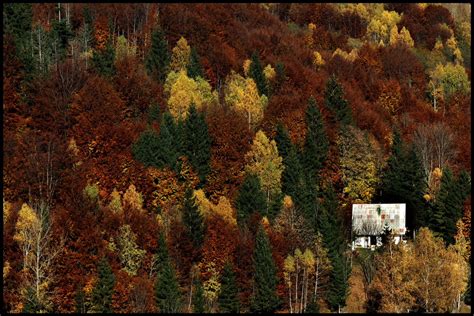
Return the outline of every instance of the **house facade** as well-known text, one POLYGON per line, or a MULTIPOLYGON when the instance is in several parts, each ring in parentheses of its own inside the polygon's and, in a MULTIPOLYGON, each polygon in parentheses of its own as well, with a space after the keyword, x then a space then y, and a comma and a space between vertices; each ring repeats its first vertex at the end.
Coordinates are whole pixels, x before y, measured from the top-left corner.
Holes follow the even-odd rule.
POLYGON ((402 203, 397 204, 353 204, 352 207, 352 249, 359 248, 369 248, 374 249, 382 245, 382 235, 384 231, 390 229, 394 237, 394 240, 397 245, 402 240, 406 232, 406 204, 402 203))

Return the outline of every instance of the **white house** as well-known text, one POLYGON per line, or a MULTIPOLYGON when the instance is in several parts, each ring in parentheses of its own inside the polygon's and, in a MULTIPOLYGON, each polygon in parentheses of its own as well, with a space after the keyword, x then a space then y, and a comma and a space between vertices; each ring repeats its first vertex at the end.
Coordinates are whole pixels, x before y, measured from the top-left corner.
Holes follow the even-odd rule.
POLYGON ((406 231, 406 204, 401 203, 399 204, 353 204, 352 209, 352 233, 355 238, 352 244, 352 249, 359 248, 369 248, 373 249, 382 245, 382 240, 381 236, 385 227, 390 228, 394 236, 394 240, 397 245, 400 242, 406 231), (375 243, 373 242, 375 238, 375 243))

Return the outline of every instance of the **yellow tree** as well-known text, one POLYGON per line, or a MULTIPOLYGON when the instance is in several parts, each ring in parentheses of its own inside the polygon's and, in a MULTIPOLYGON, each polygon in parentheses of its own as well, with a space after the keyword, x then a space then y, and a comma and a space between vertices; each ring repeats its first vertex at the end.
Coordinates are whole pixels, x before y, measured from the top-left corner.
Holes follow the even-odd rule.
POLYGON ((414 41, 411 36, 409 30, 404 27, 402 27, 402 28, 400 31, 399 38, 398 36, 399 40, 400 41, 404 43, 409 47, 411 48, 414 47, 414 41))
POLYGON ((207 199, 203 190, 199 189, 194 191, 194 195, 196 199, 196 203, 201 214, 207 218, 208 218, 214 214, 218 215, 222 218, 228 223, 234 226, 237 224, 235 214, 230 202, 226 197, 222 196, 220 197, 217 205, 214 204, 207 199))
POLYGON ((40 303, 44 309, 48 309, 47 291, 52 281, 53 275, 53 259, 62 251, 63 239, 59 238, 53 239, 49 214, 49 207, 45 202, 34 203, 34 209, 24 202, 18 214, 18 219, 15 227, 16 231, 13 238, 19 245, 23 255, 23 276, 24 286, 22 289, 23 294, 33 290, 36 301, 40 303))
POLYGON ((123 200, 124 206, 128 205, 131 208, 137 210, 142 211, 143 207, 143 201, 142 194, 136 190, 136 187, 132 184, 130 184, 129 187, 123 196, 123 200))
POLYGON ((109 204, 109 208, 116 213, 118 213, 122 211, 122 205, 120 193, 114 188, 113 192, 111 194, 111 200, 109 204))
POLYGON ((325 62, 320 53, 316 51, 314 51, 313 54, 313 65, 318 69, 325 64, 325 62))
POLYGON ((244 75, 247 76, 248 76, 249 71, 251 63, 252 63, 250 59, 246 59, 245 61, 244 59, 243 66, 244 75))
POLYGON ((117 241, 119 249, 119 255, 122 267, 123 270, 132 276, 136 275, 144 257, 146 253, 146 251, 139 248, 136 242, 136 236, 129 225, 125 225, 120 227, 119 231, 119 235, 117 241))
POLYGON ((438 99, 449 100, 451 96, 458 92, 463 94, 470 93, 470 82, 464 67, 459 64, 446 63, 446 65, 438 64, 434 70, 430 72, 430 80, 429 84, 432 96, 433 96, 433 102, 435 109, 437 108, 436 103, 438 99))
POLYGON ((397 25, 394 25, 390 30, 389 40, 389 44, 392 45, 394 45, 398 43, 399 39, 398 29, 397 25))
POLYGON ((250 150, 246 155, 247 164, 245 168, 245 172, 254 174, 258 176, 260 180, 262 189, 267 194, 267 204, 281 193, 281 177, 284 167, 282 163, 282 159, 279 155, 275 140, 269 140, 263 131, 259 130, 256 134, 250 150))
POLYGON ((187 40, 183 37, 181 37, 178 41, 176 45, 172 50, 172 55, 171 60, 170 67, 172 71, 178 72, 182 70, 185 70, 188 64, 190 59, 191 49, 187 42, 187 40))
POLYGON ((274 79, 276 75, 275 69, 269 64, 264 68, 263 72, 265 77, 268 81, 274 79))
POLYGON ((248 121, 249 129, 255 127, 261 120, 263 118, 264 110, 267 104, 268 100, 265 95, 259 96, 257 86, 252 78, 245 78, 234 72, 232 70, 226 81, 225 94, 225 102, 229 105, 233 107, 239 112, 246 115, 248 121))
POLYGON ((186 70, 180 70, 178 73, 171 71, 168 75, 164 85, 164 92, 169 95, 168 101, 168 105, 170 112, 175 119, 182 119, 186 118, 189 108, 193 102, 197 110, 201 109, 205 105, 211 105, 218 101, 217 92, 211 90, 210 84, 204 79, 199 77, 195 80, 187 76, 186 70))
POLYGON ((292 275, 295 271, 295 261, 294 257, 290 254, 285 258, 284 263, 284 276, 285 282, 288 287, 289 295, 289 299, 290 313, 293 313, 292 296, 292 275))

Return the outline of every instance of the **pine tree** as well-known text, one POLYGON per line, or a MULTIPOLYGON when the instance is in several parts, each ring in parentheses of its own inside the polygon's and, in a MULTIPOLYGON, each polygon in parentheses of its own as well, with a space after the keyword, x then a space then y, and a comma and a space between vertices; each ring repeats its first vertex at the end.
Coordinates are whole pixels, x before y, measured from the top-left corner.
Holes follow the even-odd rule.
POLYGON ((288 157, 291 146, 292 148, 292 143, 287 131, 285 127, 282 123, 278 123, 276 131, 275 141, 276 141, 277 146, 279 154, 282 157, 284 165, 286 166, 286 160, 288 157))
POLYGON ((69 39, 71 39, 74 35, 73 30, 72 32, 71 26, 66 19, 60 21, 55 19, 52 22, 52 34, 53 42, 55 46, 55 50, 57 54, 56 60, 59 60, 65 57, 67 51, 69 39))
POLYGON ((159 81, 163 83, 166 77, 171 59, 167 40, 165 39, 165 35, 163 31, 159 28, 153 31, 152 37, 152 41, 150 50, 146 60, 146 67, 150 76, 159 81))
POLYGON ((332 75, 327 81, 324 95, 325 97, 325 104, 328 109, 332 111, 333 115, 333 120, 337 123, 341 124, 342 126, 352 124, 352 114, 351 109, 346 99, 344 99, 342 86, 336 79, 335 75, 332 75))
POLYGON ((197 52, 194 46, 191 50, 190 59, 189 63, 187 67, 187 73, 189 77, 195 79, 198 77, 204 78, 202 67, 199 61, 199 57, 197 52))
POLYGON ((148 124, 150 124, 155 121, 158 121, 159 123, 160 117, 160 108, 158 104, 154 103, 152 104, 151 104, 148 110, 148 121, 147 119, 148 124))
POLYGON ((318 108, 317 108, 315 99, 312 96, 309 100, 309 104, 306 113, 307 132, 304 147, 304 155, 303 153, 304 161, 305 171, 313 175, 317 174, 322 167, 324 162, 327 158, 329 146, 329 142, 324 129, 322 116, 318 108))
POLYGON ((277 270, 272 255, 271 246, 266 233, 261 225, 260 225, 257 233, 254 253, 253 257, 254 267, 254 290, 251 302, 251 310, 258 313, 265 312, 274 312, 280 304, 280 300, 276 293, 276 287, 278 282, 276 274, 277 270))
POLYGON ((194 281, 194 291, 192 299, 193 311, 195 313, 205 313, 205 302, 204 291, 203 287, 202 282, 198 276, 194 281))
POLYGON ((329 286, 327 292, 326 299, 331 310, 335 311, 345 306, 345 302, 348 294, 348 277, 350 272, 350 268, 344 255, 345 247, 345 240, 343 236, 342 222, 338 214, 338 207, 337 198, 331 183, 328 188, 324 191, 324 201, 322 205, 322 209, 318 218, 319 230, 323 236, 323 244, 328 250, 328 256, 331 262, 333 268, 330 273, 329 286))
POLYGON ((202 183, 204 182, 206 177, 210 171, 211 145, 211 139, 209 135, 207 124, 203 114, 198 113, 193 103, 191 105, 188 115, 183 127, 183 153, 187 155, 191 164, 197 172, 202 183))
POLYGON ((235 274, 231 265, 228 261, 224 267, 223 273, 221 279, 221 286, 218 298, 219 311, 225 313, 239 313, 240 305, 238 294, 238 289, 235 278, 235 274))
POLYGON ((157 252, 154 256, 154 268, 157 272, 157 275, 159 275, 163 268, 166 261, 170 260, 169 259, 168 249, 166 243, 165 235, 163 231, 160 231, 158 239, 158 248, 157 252))
POLYGON ((200 248, 204 241, 205 230, 204 221, 203 217, 199 210, 197 205, 195 202, 195 198, 193 195, 193 190, 190 188, 188 188, 185 193, 183 205, 183 222, 196 248, 200 248))
POLYGON ((258 91, 260 95, 264 95, 269 96, 268 91, 268 85, 267 80, 264 75, 262 66, 257 51, 252 54, 250 67, 249 69, 249 73, 250 77, 254 80, 257 86, 258 91))
POLYGON ((179 168, 177 161, 180 154, 180 146, 182 138, 182 132, 180 122, 177 124, 175 123, 173 118, 169 112, 164 112, 160 128, 159 140, 160 146, 160 151, 158 155, 158 165, 168 166, 177 172, 178 172, 179 168))
POLYGON ((94 312, 105 313, 112 313, 112 297, 114 289, 115 283, 115 277, 113 272, 106 258, 104 256, 99 263, 98 268, 98 279, 96 284, 92 292, 92 307, 94 312))
POLYGON ((260 182, 257 176, 252 174, 248 174, 244 180, 240 188, 238 196, 236 200, 237 217, 237 221, 240 226, 244 225, 250 216, 255 212, 259 212, 262 216, 266 216, 266 211, 267 207, 265 194, 261 189, 260 182))
POLYGON ((153 166, 159 168, 163 167, 162 161, 158 158, 161 151, 160 140, 159 135, 153 129, 149 128, 143 132, 138 139, 132 146, 132 152, 134 159, 143 163, 146 167, 153 166))
POLYGON ((75 312, 78 313, 83 314, 87 312, 85 304, 85 293, 80 285, 77 289, 75 297, 75 312))
POLYGON ((320 313, 319 306, 318 302, 315 299, 313 294, 305 310, 305 313, 314 314, 318 314, 320 313))
POLYGON ((98 73, 106 76, 110 76, 114 75, 115 71, 114 63, 115 57, 115 50, 112 44, 112 40, 109 35, 104 51, 100 51, 94 50, 93 54, 92 59, 93 64, 98 73))
POLYGON ((180 291, 178 282, 176 278, 176 274, 174 269, 168 257, 163 264, 162 270, 158 275, 157 280, 155 284, 155 301, 159 309, 160 313, 175 313, 179 312, 182 304, 180 291))

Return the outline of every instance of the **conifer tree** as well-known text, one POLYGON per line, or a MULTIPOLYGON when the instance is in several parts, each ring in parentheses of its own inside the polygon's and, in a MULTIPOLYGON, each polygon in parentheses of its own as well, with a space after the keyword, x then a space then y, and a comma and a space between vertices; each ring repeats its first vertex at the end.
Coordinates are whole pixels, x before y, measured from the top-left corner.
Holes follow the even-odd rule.
POLYGON ((352 114, 351 109, 346 99, 344 99, 343 90, 341 85, 333 74, 327 81, 324 95, 325 97, 325 104, 328 109, 333 113, 333 120, 337 123, 341 124, 342 126, 352 124, 352 114))
POLYGON ((182 128, 179 121, 177 125, 169 112, 165 112, 163 115, 162 122, 160 126, 159 143, 160 141, 160 151, 158 157, 158 165, 168 166, 177 172, 179 170, 179 166, 177 162, 178 158, 180 155, 180 146, 182 138, 182 128))
POLYGON ((324 129, 322 116, 318 108, 317 108, 315 99, 312 96, 309 100, 309 104, 306 113, 306 117, 307 131, 304 146, 304 155, 303 153, 305 170, 309 174, 314 175, 322 168, 323 164, 327 157, 329 146, 329 142, 324 129))
POLYGON ((160 117, 160 108, 158 104, 154 103, 152 104, 151 104, 148 110, 148 121, 147 119, 148 124, 150 124, 154 121, 158 121, 159 123, 160 117))
POLYGON ((72 32, 71 26, 66 19, 60 21, 55 19, 52 22, 52 34, 53 42, 55 46, 55 50, 57 54, 56 60, 59 60, 65 57, 67 51, 69 39, 71 39, 74 35, 73 30, 72 32))
POLYGON ((263 72, 263 68, 257 52, 252 53, 251 62, 249 69, 249 74, 251 78, 253 78, 257 86, 258 91, 260 95, 264 95, 269 96, 268 91, 268 84, 263 72))
POLYGON ((290 148, 292 147, 292 143, 290 138, 288 132, 285 127, 282 123, 278 123, 276 131, 275 141, 276 141, 278 151, 283 160, 284 165, 286 166, 286 162, 285 162, 289 154, 290 148))
POLYGON ((211 145, 211 139, 209 135, 207 124, 203 114, 198 113, 193 103, 189 109, 189 113, 183 127, 183 153, 187 155, 191 164, 197 172, 201 181, 204 182, 206 177, 210 171, 211 145))
POLYGON ((151 47, 145 63, 149 75, 153 78, 163 83, 168 72, 171 59, 167 41, 164 33, 159 27, 153 31, 152 38, 151 47))
POLYGON ((169 259, 168 249, 166 243, 165 235, 163 231, 160 231, 158 239, 158 248, 157 252, 154 256, 154 267, 157 271, 157 275, 159 275, 163 268, 166 261, 170 260, 169 259))
POLYGON ((313 294, 305 310, 305 313, 314 314, 319 314, 320 312, 319 308, 319 304, 318 303, 314 297, 314 294, 313 294))
POLYGON ((261 189, 260 182, 257 176, 251 174, 247 174, 240 188, 236 201, 237 217, 237 221, 240 227, 246 223, 247 219, 255 212, 259 212, 262 216, 266 216, 266 211, 267 207, 265 194, 261 189))
POLYGON ((106 258, 104 256, 99 263, 98 268, 98 279, 96 284, 92 292, 92 308, 94 312, 105 313, 112 313, 112 297, 114 289, 115 283, 115 277, 111 268, 106 258))
POLYGON ((195 313, 205 313, 205 302, 204 291, 203 287, 202 282, 199 277, 197 277, 194 282, 194 291, 192 299, 193 311, 195 313))
POLYGON ((238 296, 238 289, 235 278, 235 274, 232 267, 231 263, 227 262, 224 268, 221 279, 221 285, 220 292, 218 297, 219 311, 225 313, 239 313, 240 308, 240 304, 238 296))
POLYGON ((160 140, 159 135, 153 129, 149 128, 143 132, 138 139, 132 146, 132 153, 134 158, 142 163, 147 167, 152 166, 160 168, 163 167, 162 161, 160 161, 159 156, 161 151, 160 140))
POLYGON ((200 63, 198 54, 196 49, 194 48, 195 47, 191 48, 190 60, 188 65, 187 66, 187 73, 189 77, 195 79, 198 77, 204 78, 202 67, 200 63))
POLYGON ((179 312, 182 304, 180 291, 178 282, 176 278, 176 274, 174 269, 171 263, 169 258, 163 263, 163 267, 158 275, 157 280, 155 284, 155 301, 161 313, 175 313, 179 312))
POLYGON ((85 293, 82 288, 82 287, 79 286, 77 289, 75 297, 75 312, 78 313, 83 314, 87 312, 85 304, 85 293))
POLYGON ((92 59, 93 64, 98 73, 105 76, 112 76, 115 72, 114 62, 115 58, 115 51, 113 46, 111 37, 109 36, 104 50, 100 51, 94 50, 93 54, 92 59))
POLYGON ((193 190, 191 188, 187 188, 184 198, 183 207, 183 222, 186 227, 189 234, 196 248, 200 248, 203 244, 205 232, 204 220, 202 214, 200 213, 193 194, 193 190))
POLYGON ((251 308, 252 312, 262 313, 263 312, 274 312, 278 307, 280 303, 280 300, 276 293, 276 287, 278 282, 276 274, 277 270, 272 255, 271 246, 266 233, 260 224, 257 234, 253 259, 254 265, 254 290, 251 302, 251 308))
POLYGON ((329 306, 331 310, 336 311, 345 306, 345 302, 348 294, 348 277, 350 272, 350 268, 344 255, 345 247, 345 240, 343 236, 342 222, 338 214, 338 207, 337 198, 331 183, 323 193, 324 199, 319 218, 318 216, 319 230, 323 236, 323 241, 324 245, 328 250, 328 256, 331 262, 333 268, 330 273, 330 279, 326 297, 329 306))

